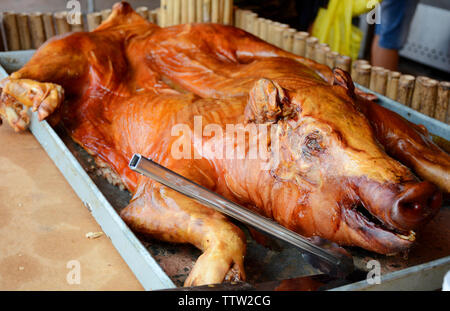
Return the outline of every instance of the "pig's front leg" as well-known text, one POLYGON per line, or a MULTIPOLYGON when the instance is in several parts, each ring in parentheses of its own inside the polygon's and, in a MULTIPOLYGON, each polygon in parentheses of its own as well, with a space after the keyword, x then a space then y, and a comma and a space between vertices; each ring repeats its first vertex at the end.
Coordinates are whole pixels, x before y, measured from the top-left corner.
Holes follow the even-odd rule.
POLYGON ((0 99, 2 108, 0 108, 0 112, 5 119, 13 126, 15 130, 23 130, 27 127, 29 120, 26 114, 27 108, 31 107, 33 111, 37 112, 39 120, 44 120, 60 106, 64 98, 64 91, 62 87, 53 83, 45 83, 27 79, 17 79, 17 74, 13 74, 10 78, 7 78, 1 82, 2 94, 0 99))

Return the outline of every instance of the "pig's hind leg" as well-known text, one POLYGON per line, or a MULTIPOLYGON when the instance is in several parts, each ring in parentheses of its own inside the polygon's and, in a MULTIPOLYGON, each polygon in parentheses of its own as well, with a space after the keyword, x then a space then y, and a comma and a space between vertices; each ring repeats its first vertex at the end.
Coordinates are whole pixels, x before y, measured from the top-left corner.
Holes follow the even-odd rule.
POLYGON ((141 179, 138 189, 130 203, 121 213, 121 217, 133 230, 157 239, 175 243, 189 243, 200 249, 203 253, 198 259, 184 285, 191 286, 220 283, 225 280, 232 281, 245 279, 243 263, 246 248, 244 235, 240 229, 234 225, 223 215, 202 205, 183 195, 166 187, 151 181, 145 181, 141 179))

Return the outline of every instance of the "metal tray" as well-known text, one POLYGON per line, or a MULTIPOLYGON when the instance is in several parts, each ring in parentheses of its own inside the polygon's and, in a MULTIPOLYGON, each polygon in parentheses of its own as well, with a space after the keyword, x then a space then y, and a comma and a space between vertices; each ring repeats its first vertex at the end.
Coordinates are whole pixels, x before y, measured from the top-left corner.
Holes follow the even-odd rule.
MULTIPOLYGON (((55 163, 69 183, 102 228, 105 234, 109 236, 113 244, 146 290, 170 289, 180 287, 192 268, 200 252, 190 245, 176 245, 148 239, 134 234, 118 216, 118 212, 127 205, 130 198, 129 193, 111 185, 102 177, 97 176, 95 163, 87 153, 70 139, 61 128, 51 128, 47 122, 38 122, 36 116, 32 113, 30 130, 55 163)), ((397 286, 411 285, 407 280, 420 277, 425 271, 427 276, 427 283, 422 282, 420 289, 433 290, 439 288, 446 270, 450 270, 450 232, 448 224, 450 223, 450 208, 445 207, 435 220, 424 229, 423 239, 417 241, 417 245, 411 252, 409 258, 380 256, 357 248, 350 248, 357 268, 364 271, 368 270, 366 265, 369 260, 376 259, 381 263, 382 284, 393 290, 397 286)), ((255 286, 268 282, 280 281, 321 273, 304 261, 298 250, 270 237, 265 247, 253 240, 246 228, 242 227, 247 236, 248 248, 245 261, 246 271, 249 283, 255 286)), ((381 104, 392 110, 396 111, 413 122, 424 124, 434 134, 448 139, 450 135, 450 127, 401 105, 384 97, 380 97, 381 104)), ((29 59, 35 51, 0 52, 0 80, 9 73, 20 69, 29 59)), ((344 289, 357 290, 379 288, 370 285, 361 277, 358 282, 334 289, 344 289)))

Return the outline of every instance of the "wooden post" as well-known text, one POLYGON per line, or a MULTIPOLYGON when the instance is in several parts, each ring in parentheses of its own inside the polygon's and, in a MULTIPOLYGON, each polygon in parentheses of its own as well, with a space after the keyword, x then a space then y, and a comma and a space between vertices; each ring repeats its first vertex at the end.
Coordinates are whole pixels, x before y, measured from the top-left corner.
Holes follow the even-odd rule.
POLYGON ((174 2, 173 7, 172 24, 173 25, 177 25, 181 23, 181 8, 182 10, 181 0, 173 0, 174 2))
MULTIPOLYGON (((58 12, 54 14, 54 18, 57 32, 58 35, 64 34, 71 31, 70 28, 70 26, 67 21, 67 13, 65 12, 58 12)), ((104 17, 102 13, 102 20, 103 18, 104 17)))
POLYGON ((355 82, 367 88, 369 88, 370 83, 371 71, 372 66, 367 63, 361 63, 356 67, 355 72, 355 77, 353 78, 355 82))
POLYGON ((233 25, 233 0, 222 0, 224 1, 223 10, 224 14, 223 15, 223 23, 226 25, 233 25))
POLYGON ((201 23, 203 22, 203 0, 196 0, 196 22, 201 23))
POLYGON ((92 31, 98 27, 101 24, 102 18, 100 13, 89 13, 87 16, 87 21, 88 31, 92 31))
POLYGON ((399 81, 400 76, 401 76, 400 72, 392 71, 391 70, 388 74, 387 85, 386 92, 386 96, 394 100, 397 100, 397 93, 399 81))
POLYGON ((219 9, 220 4, 220 0, 211 0, 211 22, 214 23, 219 23, 219 13, 220 7, 219 9))
POLYGON ((208 23, 209 21, 210 23, 212 19, 211 16, 211 0, 203 0, 203 22, 208 23))
POLYGON ((17 15, 17 22, 18 26, 20 43, 22 51, 23 50, 27 50, 32 49, 32 45, 30 33, 29 29, 29 25, 28 18, 27 14, 21 13, 17 15))
POLYGON ((5 47, 3 41, 3 36, 0 30, 0 51, 5 51, 5 47))
POLYGON ((351 67, 351 77, 354 79, 356 73, 356 69, 358 65, 364 64, 368 64, 370 63, 366 60, 362 59, 358 59, 358 60, 353 61, 351 67))
POLYGON ((165 27, 172 26, 173 24, 174 4, 175 3, 174 0, 164 0, 166 1, 161 1, 160 6, 160 10, 164 5, 165 7, 164 11, 163 9, 165 15, 164 16, 165 27))
POLYGON ((284 47, 283 46, 283 34, 286 28, 288 28, 288 26, 284 24, 279 23, 275 25, 274 32, 274 45, 275 45, 280 48, 284 47))
POLYGON ((420 107, 419 111, 424 114, 433 117, 434 115, 437 98, 438 81, 429 78, 423 81, 422 97, 421 95, 420 97, 420 107))
POLYGON ((351 63, 351 59, 349 56, 343 55, 339 55, 336 57, 336 61, 335 66, 336 67, 348 72, 350 71, 351 63))
POLYGON ((241 18, 243 11, 242 9, 237 8, 235 11, 234 22, 234 26, 238 28, 241 28, 241 18))
POLYGON ((438 88, 437 99, 436 106, 434 114, 434 118, 442 122, 446 122, 446 120, 449 108, 450 94, 450 82, 444 81, 443 81, 439 83, 438 88))
POLYGON ((31 33, 31 37, 34 49, 38 49, 46 40, 45 32, 43 23, 42 14, 43 13, 37 12, 29 14, 29 21, 31 33))
POLYGON ((414 90, 415 78, 414 76, 410 75, 401 75, 399 79, 399 82, 397 92, 397 101, 406 106, 411 106, 412 96, 414 90))
POLYGON ((136 9, 136 12, 140 15, 145 19, 148 20, 148 17, 149 11, 147 7, 141 6, 136 9))
MULTIPOLYGON (((169 7, 168 2, 171 0, 161 0, 160 3, 160 7, 158 13, 158 25, 161 27, 165 27, 170 26, 170 21, 174 22, 173 21, 174 16, 170 16, 169 7)), ((175 7, 175 2, 173 4, 175 7)), ((172 0, 174 1, 176 0, 172 0)))
POLYGON ((383 68, 379 66, 373 66, 371 72, 370 83, 369 88, 373 91, 375 91, 375 83, 376 81, 375 76, 379 70, 382 70, 383 68))
POLYGON ((188 21, 188 2, 190 0, 182 0, 181 3, 181 24, 186 24, 188 21))
POLYGON ((382 68, 375 73, 375 78, 374 91, 382 95, 385 95, 386 93, 387 82, 388 70, 384 68, 382 68))
POLYGON ((150 12, 149 17, 149 21, 152 23, 159 25, 158 19, 160 8, 156 9, 155 9, 150 12))
POLYGON ((20 50, 20 43, 18 27, 17 22, 17 14, 13 12, 4 12, 3 15, 3 21, 6 38, 8 50, 11 51, 20 50))
POLYGON ((53 19, 53 15, 50 13, 44 13, 42 19, 43 17, 44 31, 45 29, 46 40, 50 39, 51 38, 56 35, 55 28, 53 19))
POLYGON ((315 48, 319 41, 318 42, 318 38, 314 37, 308 37, 306 40, 306 46, 305 57, 313 60, 314 58, 315 48))
POLYGON ((283 47, 282 47, 285 51, 292 52, 293 50, 293 46, 294 36, 297 31, 295 30, 297 29, 290 28, 283 30, 283 47))
POLYGON ((111 16, 112 10, 110 9, 106 9, 101 11, 102 18, 102 22, 109 18, 110 14, 111 16))
POLYGON ((420 111, 421 102, 423 99, 425 86, 424 85, 426 80, 430 79, 429 78, 425 76, 418 76, 415 83, 412 100, 411 103, 411 107, 415 110, 420 111))
POLYGON ((326 57, 326 64, 329 68, 333 69, 335 67, 336 59, 339 54, 338 52, 332 51, 331 50, 327 52, 326 57))
POLYGON ((294 35, 293 52, 295 54, 303 57, 305 56, 306 48, 306 39, 308 38, 309 34, 310 33, 304 32, 298 32, 294 35))
POLYGON ((325 65, 326 63, 326 56, 329 51, 331 51, 329 46, 327 45, 329 44, 322 43, 321 44, 317 44, 315 49, 314 60, 319 63, 325 65))
POLYGON ((246 15, 246 31, 251 32, 249 33, 255 34, 255 30, 257 30, 255 26, 257 19, 257 14, 253 12, 250 12, 250 13, 246 15))
POLYGON ((71 24, 71 31, 74 32, 83 32, 84 30, 84 20, 82 14, 80 17, 80 22, 78 25, 77 23, 71 24))
POLYGON ((187 10, 187 23, 195 23, 196 21, 196 0, 187 0, 188 7, 187 10))

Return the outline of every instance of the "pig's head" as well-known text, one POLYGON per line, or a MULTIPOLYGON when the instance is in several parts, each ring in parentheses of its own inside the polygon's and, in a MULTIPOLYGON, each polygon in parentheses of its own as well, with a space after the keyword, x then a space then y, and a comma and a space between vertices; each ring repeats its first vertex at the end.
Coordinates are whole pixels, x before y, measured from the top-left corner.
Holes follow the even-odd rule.
POLYGON ((276 82, 266 79, 260 79, 251 90, 245 114, 248 122, 276 124, 276 137, 279 141, 278 154, 279 162, 270 172, 275 180, 275 188, 280 189, 272 212, 276 220, 302 234, 317 235, 344 245, 353 245, 384 254, 392 254, 406 250, 413 244, 415 234, 413 230, 427 222, 439 209, 442 203, 442 196, 436 186, 426 181, 420 182, 408 168, 387 155, 377 140, 367 118, 359 112, 348 89, 339 85, 329 85, 298 80, 276 82))

